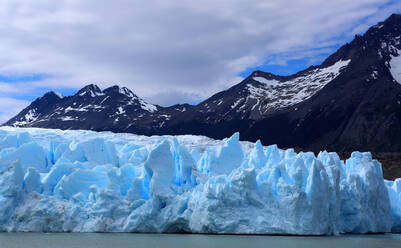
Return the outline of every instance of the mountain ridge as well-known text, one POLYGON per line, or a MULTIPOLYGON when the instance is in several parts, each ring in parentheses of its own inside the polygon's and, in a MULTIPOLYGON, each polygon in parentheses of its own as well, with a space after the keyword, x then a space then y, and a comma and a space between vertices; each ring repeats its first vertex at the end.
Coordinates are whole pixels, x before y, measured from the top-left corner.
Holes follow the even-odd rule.
POLYGON ((6 125, 15 126, 72 129, 87 129, 101 131, 129 132, 148 135, 161 134, 198 134, 218 138, 226 137, 239 130, 242 139, 253 141, 260 139, 265 145, 275 143, 283 147, 298 147, 316 150, 327 150, 346 151, 353 149, 380 151, 401 151, 401 127, 396 123, 401 123, 401 82, 397 82, 392 71, 395 67, 394 62, 401 54, 400 36, 401 32, 401 14, 393 14, 384 21, 368 29, 364 35, 356 35, 354 39, 329 56, 319 65, 310 67, 288 76, 281 76, 258 70, 253 72, 241 82, 225 90, 215 94, 196 105, 180 104, 164 107, 148 103, 136 95, 128 88, 115 86, 102 90, 96 85, 85 86, 74 95, 61 98, 55 93, 46 93, 43 97, 36 100, 19 114, 8 121, 6 125))

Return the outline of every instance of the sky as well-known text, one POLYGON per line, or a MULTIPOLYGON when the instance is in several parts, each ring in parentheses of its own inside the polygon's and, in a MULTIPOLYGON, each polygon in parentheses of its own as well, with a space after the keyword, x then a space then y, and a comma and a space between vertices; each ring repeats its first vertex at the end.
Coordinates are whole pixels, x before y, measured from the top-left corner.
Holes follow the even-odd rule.
POLYGON ((258 69, 282 75, 288 75, 313 65, 317 65, 342 45, 352 40, 355 34, 362 34, 369 27, 386 18, 392 13, 401 13, 401 1, 397 0, 295 0, 291 1, 285 0, 204 0, 200 1, 182 0, 167 1, 163 0, 146 1, 142 0, 57 0, 1 0, 0 8, 0 123, 9 119, 38 97, 51 90, 70 96, 87 84, 94 83, 103 88, 114 85, 126 86, 148 102, 166 106, 178 103, 188 103, 195 104, 206 98, 239 82, 254 70, 258 69))

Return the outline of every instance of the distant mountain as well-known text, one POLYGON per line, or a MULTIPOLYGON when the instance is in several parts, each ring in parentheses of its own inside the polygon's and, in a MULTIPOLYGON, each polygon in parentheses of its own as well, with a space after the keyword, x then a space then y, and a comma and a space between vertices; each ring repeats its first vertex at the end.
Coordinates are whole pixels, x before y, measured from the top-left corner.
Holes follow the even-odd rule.
POLYGON ((37 99, 19 114, 5 124, 16 126, 31 126, 51 128, 72 129, 84 129, 107 130, 111 127, 119 125, 135 124, 136 120, 142 116, 151 114, 158 111, 161 107, 147 103, 137 96, 127 88, 123 87, 114 86, 101 91, 99 87, 93 84, 84 87, 72 96, 64 97, 52 91, 37 99))
POLYGON ((95 85, 88 85, 73 96, 63 97, 53 92, 49 92, 34 102, 5 124, 12 126, 72 129, 108 130, 118 132, 129 132, 148 135, 157 134, 200 134, 220 139, 240 130, 242 139, 254 141, 259 138, 265 145, 275 143, 283 147, 297 147, 316 150, 326 149, 340 151, 361 150, 384 151, 401 151, 401 15, 393 14, 386 20, 372 27, 362 36, 356 35, 353 41, 343 46, 330 56, 320 66, 314 66, 290 76, 279 76, 266 72, 256 71, 240 83, 211 97, 195 106, 186 104, 163 107, 147 103, 125 87, 113 86, 102 91, 95 85))

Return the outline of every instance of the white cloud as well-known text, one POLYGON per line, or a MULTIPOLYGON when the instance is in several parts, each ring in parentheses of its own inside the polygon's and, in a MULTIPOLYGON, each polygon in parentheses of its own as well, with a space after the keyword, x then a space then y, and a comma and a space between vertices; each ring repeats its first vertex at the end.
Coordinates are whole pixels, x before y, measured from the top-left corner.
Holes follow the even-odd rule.
POLYGON ((187 0, 165 1, 117 0, 113 1, 99 0, 61 0, 57 1, 35 0, 1 0, 0 5, 0 74, 47 74, 52 76, 39 81, 20 84, 0 83, 0 92, 12 93, 15 88, 41 95, 40 88, 79 88, 88 83, 96 83, 103 87, 115 84, 127 85, 138 95, 165 105, 193 97, 202 99, 237 82, 239 73, 247 68, 267 63, 285 64, 288 59, 306 57, 312 60, 334 44, 341 44, 350 39, 355 31, 363 31, 368 26, 382 20, 392 12, 401 9, 400 1, 380 0, 362 0, 354 1, 344 0, 324 1, 320 0, 282 1, 266 1, 214 0, 192 1, 187 0), (179 91, 180 98, 172 97, 179 91))
POLYGON ((21 90, 17 88, 15 84, 6 83, 4 82, 0 82, 0 93, 17 93, 21 90))
POLYGON ((0 97, 0 124, 4 123, 12 117, 19 113, 22 109, 29 105, 29 101, 21 100, 16 99, 7 97, 0 97))

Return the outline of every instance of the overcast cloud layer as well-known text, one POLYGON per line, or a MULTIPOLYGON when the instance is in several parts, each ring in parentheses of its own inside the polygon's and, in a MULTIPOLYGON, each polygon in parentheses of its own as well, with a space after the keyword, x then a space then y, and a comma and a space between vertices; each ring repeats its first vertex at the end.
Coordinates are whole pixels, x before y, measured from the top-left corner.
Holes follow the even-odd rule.
POLYGON ((28 104, 26 99, 42 95, 47 88, 63 92, 69 89, 77 89, 89 83, 95 83, 104 88, 116 84, 129 87, 138 95, 153 103, 164 105, 186 102, 196 102, 236 83, 241 79, 238 75, 246 69, 268 63, 285 65, 288 60, 299 58, 314 60, 331 51, 333 47, 349 40, 353 34, 363 32, 371 25, 386 18, 390 14, 401 10, 401 1, 373 0, 347 0, 253 1, 221 0, 183 1, 179 0, 169 1, 116 0, 112 1, 90 0, 59 0, 55 1, 33 0, 1 0, 0 5, 0 75, 8 79, 0 83, 0 123, 28 104), (11 82, 18 77, 28 78, 11 82))

